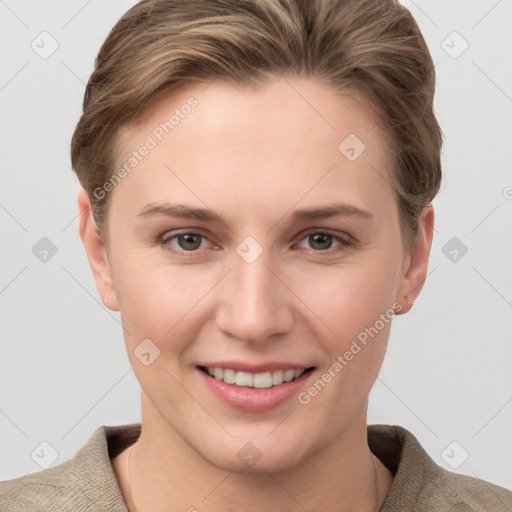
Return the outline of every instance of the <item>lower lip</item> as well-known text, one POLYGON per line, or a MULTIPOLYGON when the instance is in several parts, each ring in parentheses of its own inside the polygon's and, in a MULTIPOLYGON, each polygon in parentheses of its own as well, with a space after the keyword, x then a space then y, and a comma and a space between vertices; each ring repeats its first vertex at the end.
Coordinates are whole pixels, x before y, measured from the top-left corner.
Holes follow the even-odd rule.
POLYGON ((306 372, 298 378, 290 382, 268 388, 262 389, 238 386, 226 383, 208 375, 203 371, 199 369, 197 370, 210 390, 226 404, 235 409, 251 412, 261 412, 270 410, 278 406, 299 393, 301 389, 314 370, 306 372))

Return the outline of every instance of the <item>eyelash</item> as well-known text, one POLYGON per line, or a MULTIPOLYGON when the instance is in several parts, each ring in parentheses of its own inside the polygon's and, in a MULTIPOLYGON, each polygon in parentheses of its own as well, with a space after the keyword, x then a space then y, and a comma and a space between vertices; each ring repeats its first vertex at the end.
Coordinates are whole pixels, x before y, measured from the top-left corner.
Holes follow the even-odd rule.
MULTIPOLYGON (((319 250, 311 249, 312 252, 316 254, 330 254, 343 251, 355 245, 355 241, 348 235, 344 235, 323 229, 311 229, 302 235, 300 242, 312 235, 317 234, 327 235, 340 244, 337 248, 331 248, 324 250, 319 250)), ((183 230, 179 232, 174 233, 170 236, 165 236, 158 239, 158 241, 164 249, 179 255, 185 255, 185 257, 194 257, 199 253, 200 249, 188 251, 182 249, 178 250, 172 247, 169 242, 181 235, 194 235, 202 237, 202 239, 207 239, 207 236, 200 232, 183 230)))

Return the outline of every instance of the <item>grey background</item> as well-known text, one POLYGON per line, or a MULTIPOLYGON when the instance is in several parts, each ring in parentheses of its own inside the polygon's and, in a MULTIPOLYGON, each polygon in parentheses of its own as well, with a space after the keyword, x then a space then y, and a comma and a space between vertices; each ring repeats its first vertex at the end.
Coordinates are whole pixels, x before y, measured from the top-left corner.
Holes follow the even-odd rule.
MULTIPOLYGON (((139 422, 140 388, 128 362, 118 316, 101 305, 78 233, 76 197, 79 183, 70 168, 69 143, 81 110, 84 86, 92 70, 95 54, 112 26, 133 1, 65 0, 0 0, 0 109, 2 150, 0 196, 0 335, 0 479, 14 478, 70 459, 99 426, 139 422), (56 40, 58 48, 44 59, 56 40)), ((403 0, 418 21, 431 50, 438 74, 436 110, 446 138, 443 156, 445 174, 441 193, 435 201, 436 227, 427 284, 411 312, 394 320, 387 358, 370 397, 369 423, 399 424, 411 430, 438 464, 512 489, 512 340, 512 122, 512 0, 403 0)))

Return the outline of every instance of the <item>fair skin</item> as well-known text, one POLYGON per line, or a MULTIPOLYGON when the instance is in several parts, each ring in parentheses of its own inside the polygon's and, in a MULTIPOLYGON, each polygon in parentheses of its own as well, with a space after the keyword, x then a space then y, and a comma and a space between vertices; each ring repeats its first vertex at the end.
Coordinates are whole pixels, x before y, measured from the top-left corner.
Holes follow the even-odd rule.
MULTIPOLYGON (((406 250, 400 231, 397 201, 391 182, 391 150, 377 116, 360 100, 337 92, 313 79, 291 77, 286 80, 277 78, 257 90, 220 83, 187 85, 169 95, 137 123, 123 131, 120 141, 121 160, 142 145, 155 128, 192 95, 199 103, 110 193, 108 247, 96 232, 86 192, 79 192, 80 232, 100 295, 110 309, 120 311, 129 358, 142 390, 142 433, 138 441, 111 461, 129 510, 173 511, 200 510, 290 511, 372 511, 380 508, 392 482, 392 473, 369 451, 366 428, 368 396, 384 359, 390 327, 390 321, 306 405, 298 400, 299 393, 308 390, 348 350, 357 336, 397 304, 401 315, 409 310, 424 284, 432 239, 433 211, 430 205, 423 209, 413 247, 406 250), (245 410, 212 391, 208 375, 199 368, 215 361, 215 365, 257 367, 255 373, 285 365, 309 370, 296 381, 290 397, 265 410, 245 410), (211 210, 224 221, 181 218, 160 213, 139 215, 146 206, 164 202, 211 210), (292 218, 297 210, 323 208, 340 202, 365 212, 302 220, 292 218), (355 134, 367 146, 357 159, 349 161, 337 148, 347 134, 355 134), (133 352, 145 338, 158 347, 161 355, 146 367, 133 352), (263 250, 251 264, 236 249, 250 235, 263 250), (238 453, 250 442, 261 458, 247 467, 238 453), (177 230, 202 236, 177 237, 177 230), (131 450, 130 477, 126 461, 131 450), (340 243, 328 233, 345 237, 340 243)), ((262 390, 247 389, 251 398, 262 390)))

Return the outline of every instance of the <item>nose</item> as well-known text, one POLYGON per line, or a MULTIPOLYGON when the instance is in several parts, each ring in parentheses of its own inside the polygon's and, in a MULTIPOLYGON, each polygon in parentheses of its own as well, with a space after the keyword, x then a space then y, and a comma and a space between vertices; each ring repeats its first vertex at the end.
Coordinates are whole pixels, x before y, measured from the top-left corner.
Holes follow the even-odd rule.
POLYGON ((286 279, 280 274, 278 266, 270 258, 265 251, 254 261, 249 263, 236 254, 232 255, 234 267, 221 284, 220 294, 221 298, 218 304, 216 316, 216 321, 218 328, 235 339, 252 343, 260 343, 290 331, 293 325, 293 295, 283 283, 286 279))

